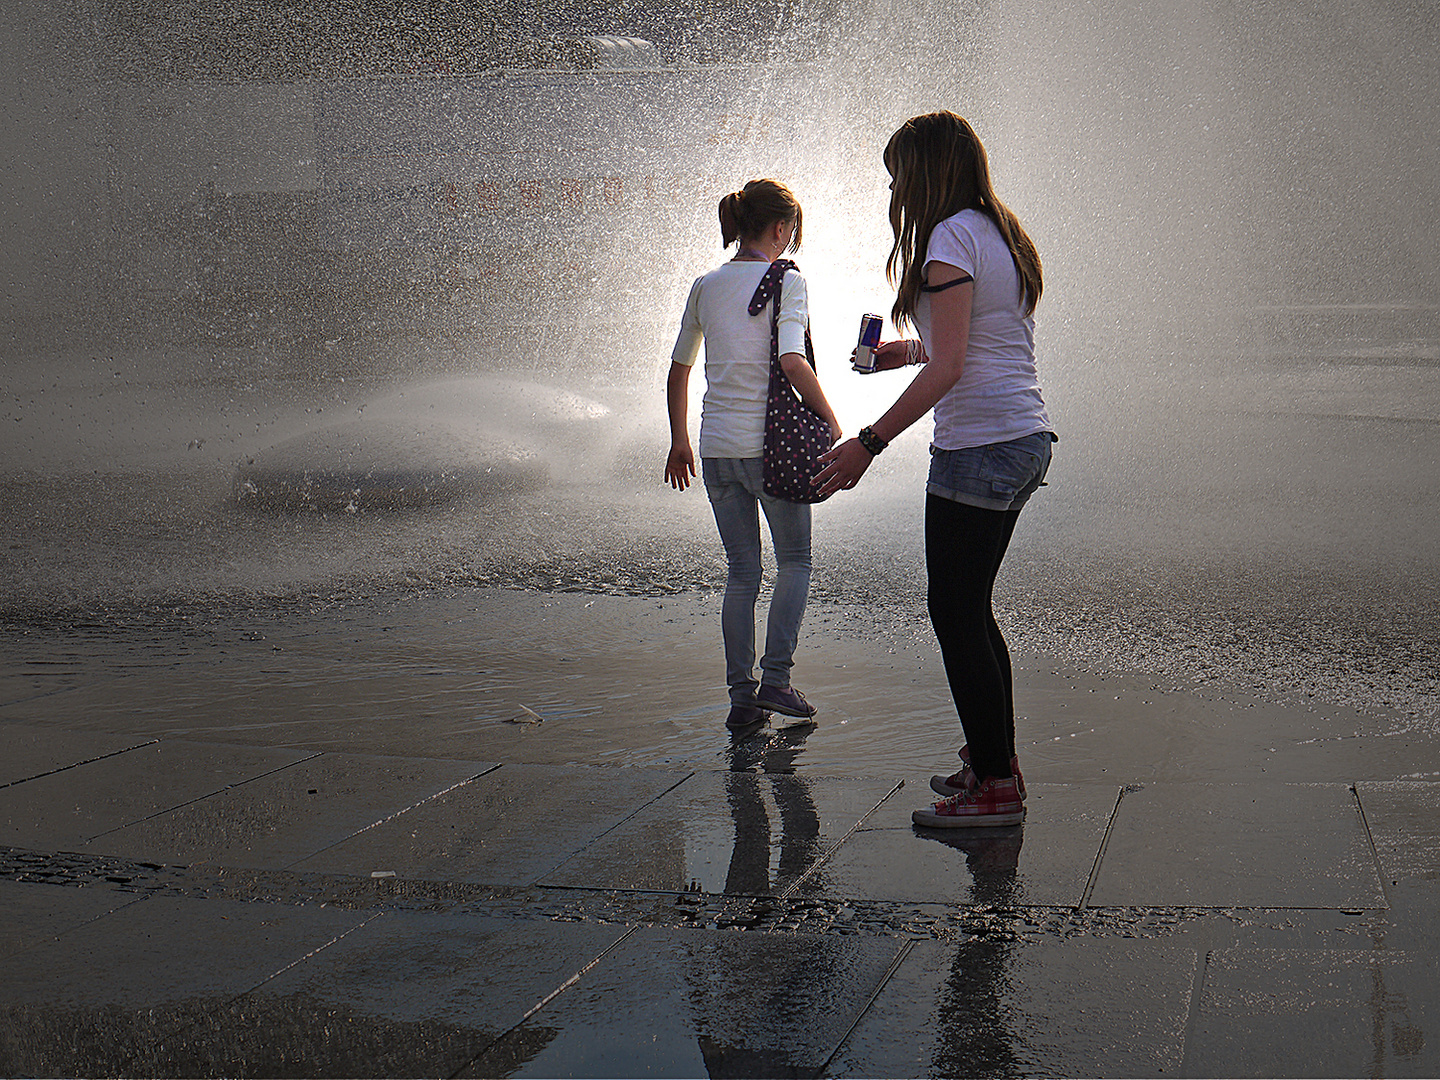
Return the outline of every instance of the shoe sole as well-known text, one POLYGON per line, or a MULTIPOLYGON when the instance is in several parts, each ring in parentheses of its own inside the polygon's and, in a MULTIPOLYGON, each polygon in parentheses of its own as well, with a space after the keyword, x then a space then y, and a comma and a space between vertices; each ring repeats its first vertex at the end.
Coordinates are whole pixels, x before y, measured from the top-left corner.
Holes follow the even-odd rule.
POLYGON ((727 720, 726 725, 727 729, 733 731, 742 731, 766 722, 771 718, 771 711, 765 710, 760 712, 756 718, 737 724, 732 723, 727 720))
POLYGON ((912 812, 912 821, 915 825, 930 828, 971 828, 1004 827, 1022 824, 1026 813, 1023 808, 1017 813, 972 815, 967 816, 939 815, 932 811, 916 810, 912 812))

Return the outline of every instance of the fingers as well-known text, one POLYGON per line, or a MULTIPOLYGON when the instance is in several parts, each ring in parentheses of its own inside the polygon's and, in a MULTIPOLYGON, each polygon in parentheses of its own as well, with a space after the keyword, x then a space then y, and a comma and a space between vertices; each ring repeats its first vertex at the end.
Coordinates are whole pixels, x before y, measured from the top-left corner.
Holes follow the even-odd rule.
POLYGON ((684 459, 677 461, 672 459, 667 461, 664 473, 664 478, 674 490, 684 491, 690 486, 691 480, 696 474, 695 465, 693 459, 684 459))
POLYGON ((872 455, 855 439, 850 439, 821 455, 819 459, 824 467, 816 474, 813 483, 819 493, 825 495, 855 487, 869 465, 872 455))
POLYGON ((876 349, 877 369, 883 369, 888 370, 904 366, 908 363, 908 346, 904 339, 897 340, 884 343, 876 349))
POLYGON ((852 368, 862 374, 871 374, 876 371, 891 370, 908 365, 908 348, 906 340, 898 339, 894 341, 884 342, 874 347, 874 368, 862 368, 854 367, 855 355, 852 351, 852 368))

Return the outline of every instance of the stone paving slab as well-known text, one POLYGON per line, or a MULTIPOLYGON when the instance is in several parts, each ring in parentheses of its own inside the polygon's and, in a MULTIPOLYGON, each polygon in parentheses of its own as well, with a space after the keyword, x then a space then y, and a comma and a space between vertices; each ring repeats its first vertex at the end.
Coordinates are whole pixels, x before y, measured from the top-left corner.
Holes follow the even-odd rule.
POLYGON ((541 885, 615 889, 698 890, 714 894, 769 896, 788 890, 895 788, 894 781, 729 772, 702 772, 693 775, 540 880, 541 885))
POLYGON ((71 690, 84 675, 75 670, 81 666, 55 665, 60 669, 53 672, 36 671, 31 663, 15 664, 8 657, 0 658, 0 710, 30 702, 46 699, 71 690))
POLYGON ((1055 942, 917 942, 869 1012, 861 1019, 826 1074, 845 1077, 994 1076, 1173 1076, 1179 1072, 1197 961, 1196 952, 1182 945, 1107 939, 1084 939, 1055 942))
POLYGON ((499 765, 494 763, 336 754, 322 754, 109 833, 90 846, 116 856, 183 864, 202 863, 239 868, 284 868, 303 860, 499 765))
POLYGON ((249 1075, 340 1077, 450 1076, 478 1056, 625 934, 625 926, 521 921, 468 916, 387 912, 338 942, 210 1014, 169 1048, 157 1070, 168 1075, 197 1075, 213 1070, 215 1063, 244 1061, 249 1075))
POLYGON ((70 768, 147 744, 155 740, 143 737, 94 733, 80 733, 52 727, 0 722, 0 789, 12 784, 70 768))
POLYGON ((922 829, 912 825, 910 811, 936 798, 928 787, 928 775, 907 776, 905 787, 884 803, 826 864, 821 875, 826 893, 841 897, 921 903, 1078 905, 1084 895, 1119 789, 1106 785, 1031 785, 1028 791, 1026 824, 1004 829, 922 829))
POLYGON ((27 951, 25 963, 0 965, 0 1075, 155 1075, 156 1055, 170 1038, 212 1008, 243 993, 373 918, 375 914, 320 907, 154 897, 125 907, 27 951))
POLYGON ((1367 832, 1348 784, 1207 785, 1175 784, 1128 789, 1119 803, 1090 900, 1092 906, 1360 908, 1383 908, 1386 904, 1367 832))
POLYGON ((276 676, 265 679, 265 669, 249 668, 245 675, 211 664, 187 666, 185 680, 169 684, 158 694, 156 678, 89 679, 62 693, 0 704, 0 717, 22 721, 41 716, 52 722, 79 726, 100 716, 114 729, 173 730, 193 725, 203 729, 263 730, 269 743, 301 739, 309 725, 336 725, 363 719, 411 714, 413 708, 429 713, 448 708, 453 715, 473 677, 460 673, 424 671, 402 674, 367 671, 343 678, 332 661, 295 673, 289 658, 262 661, 276 676))
POLYGON ((295 865, 295 870, 364 875, 393 871, 398 877, 480 884, 530 885, 691 775, 687 772, 596 767, 505 765, 295 865))
POLYGON ((0 844, 31 848, 77 851, 108 832, 257 778, 312 756, 312 752, 166 740, 91 762, 81 766, 0 789, 0 844))
POLYGON ((1432 1077, 1440 1074, 1440 1045, 1436 1045, 1433 1025, 1440 1020, 1440 977, 1434 952, 1420 955, 1379 947, 1370 949, 1231 949, 1210 954, 1187 1055, 1187 1075, 1243 1077, 1301 1076, 1343 1076, 1432 1077))
POLYGON ((1375 848, 1383 879, 1390 885, 1397 885, 1408 879, 1436 881, 1440 876, 1440 783, 1415 781, 1359 782, 1356 789, 1375 848))
POLYGON ((374 913, 307 905, 270 904, 158 896, 127 905, 30 950, 25 965, 0 965, 0 1001, 9 1004, 39 1000, 55 1004, 139 1007, 183 1001, 194 997, 233 996, 248 991, 294 962, 373 917, 374 913))
POLYGON ((9 961, 27 951, 51 942, 59 936, 131 904, 142 902, 142 898, 133 894, 99 889, 88 889, 48 884, 24 883, 0 879, 0 911, 5 915, 0 921, 0 956, 9 961))
POLYGON ((901 939, 733 933, 639 928, 577 982, 472 1064, 461 1076, 620 1077, 653 1076, 763 1077, 817 1075, 861 1014, 903 946, 901 939))
MULTIPOLYGON (((488 760, 514 756, 517 749, 534 746, 542 756, 530 759, 552 762, 593 761, 612 746, 603 731, 585 738, 577 725, 552 723, 568 713, 598 713, 589 693, 555 701, 554 692, 538 697, 525 693, 522 700, 553 721, 538 731, 504 722, 518 713, 515 690, 502 691, 470 669, 462 647, 449 641, 458 671, 426 664, 398 673, 340 650, 322 663, 306 661, 297 672, 288 658, 241 672, 210 663, 188 664, 157 693, 157 679, 127 678, 87 682, 52 696, 0 704, 0 723, 51 723, 71 728, 126 732, 133 741, 164 737, 403 756, 407 754, 488 760)), ((716 747, 727 741, 722 712, 707 721, 716 747)), ((393 639, 377 647, 394 650, 393 639)), ((380 653, 395 663, 392 652, 380 653)))

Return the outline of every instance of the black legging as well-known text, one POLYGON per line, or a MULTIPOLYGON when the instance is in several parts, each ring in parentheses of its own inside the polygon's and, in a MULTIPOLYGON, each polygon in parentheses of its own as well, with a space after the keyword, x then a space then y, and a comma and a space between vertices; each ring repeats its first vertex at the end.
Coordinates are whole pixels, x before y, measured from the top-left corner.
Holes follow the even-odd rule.
POLYGON ((1021 510, 1000 511, 980 508, 931 494, 927 496, 925 527, 929 612, 941 649, 952 694, 968 745, 971 765, 979 779, 1012 776, 1010 761, 1015 754, 1015 736, 1012 674, 1008 649, 991 607, 993 586, 1021 510))

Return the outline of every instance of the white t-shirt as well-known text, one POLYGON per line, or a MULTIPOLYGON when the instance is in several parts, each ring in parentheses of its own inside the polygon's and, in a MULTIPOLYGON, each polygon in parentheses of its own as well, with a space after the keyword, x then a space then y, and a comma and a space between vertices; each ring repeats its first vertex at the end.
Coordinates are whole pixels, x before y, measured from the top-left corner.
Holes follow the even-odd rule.
MULTIPOLYGON (((957 384, 935 405, 933 442, 938 449, 951 450, 1008 441, 1052 429, 1043 402, 1035 365, 1033 318, 1024 314, 1019 277, 1009 250, 993 221, 982 211, 967 209, 939 223, 933 230, 926 251, 926 276, 933 261, 956 266, 974 279, 971 321, 963 372, 957 384)), ((928 354, 934 352, 931 337, 931 294, 921 293, 914 319, 928 354)))
MULTIPOLYGON (((769 379, 770 331, 773 300, 756 316, 749 316, 748 304, 770 264, 758 260, 727 262, 697 279, 692 286, 671 360, 690 367, 696 362, 702 338, 705 346, 704 369, 707 385, 703 399, 699 441, 700 458, 761 458, 769 379)), ((794 270, 786 272, 781 285, 778 330, 779 355, 791 353, 805 354, 804 334, 808 319, 808 297, 804 278, 794 270)))

